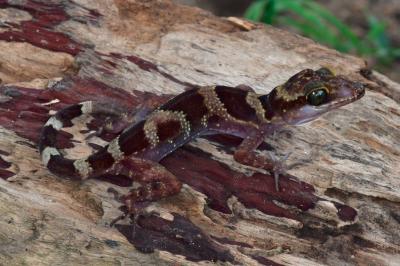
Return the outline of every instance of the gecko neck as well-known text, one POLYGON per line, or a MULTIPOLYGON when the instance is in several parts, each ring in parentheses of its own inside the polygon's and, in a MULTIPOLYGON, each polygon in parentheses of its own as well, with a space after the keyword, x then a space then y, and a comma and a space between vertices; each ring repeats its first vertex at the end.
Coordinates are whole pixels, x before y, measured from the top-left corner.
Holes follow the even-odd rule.
POLYGON ((270 103, 270 95, 272 93, 267 94, 259 96, 259 100, 261 101, 263 108, 265 111, 265 116, 268 120, 272 121, 274 117, 276 117, 278 114, 273 108, 271 104, 270 103))

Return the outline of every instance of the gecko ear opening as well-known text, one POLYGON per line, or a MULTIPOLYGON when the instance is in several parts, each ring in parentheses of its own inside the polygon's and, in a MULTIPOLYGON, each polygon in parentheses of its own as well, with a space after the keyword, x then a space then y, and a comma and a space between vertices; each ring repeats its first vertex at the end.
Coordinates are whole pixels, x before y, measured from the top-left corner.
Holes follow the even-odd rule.
POLYGON ((334 77, 335 75, 335 73, 330 69, 326 67, 323 67, 317 70, 316 69, 316 73, 321 77, 326 78, 334 77))

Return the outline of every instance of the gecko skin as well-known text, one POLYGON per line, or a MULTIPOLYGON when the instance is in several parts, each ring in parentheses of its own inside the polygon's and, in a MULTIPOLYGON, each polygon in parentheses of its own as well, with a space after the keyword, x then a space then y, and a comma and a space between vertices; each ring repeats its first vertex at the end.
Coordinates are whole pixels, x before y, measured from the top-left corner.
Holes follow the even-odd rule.
POLYGON ((215 86, 201 87, 188 90, 178 95, 148 115, 146 119, 128 126, 121 134, 100 150, 85 158, 74 160, 65 158, 56 147, 57 135, 62 128, 73 126, 72 119, 85 114, 106 113, 115 115, 118 111, 114 107, 89 101, 67 107, 59 111, 49 119, 43 128, 40 139, 39 147, 43 162, 51 172, 57 175, 81 180, 100 176, 121 175, 141 183, 140 187, 133 190, 122 198, 130 214, 135 213, 135 203, 154 201, 180 192, 181 184, 175 176, 157 162, 165 156, 191 140, 201 135, 224 133, 237 136, 243 139, 234 154, 234 159, 243 164, 268 170, 275 175, 276 186, 278 190, 278 177, 283 168, 271 159, 256 153, 256 149, 264 140, 266 136, 285 125, 298 125, 312 120, 324 113, 357 100, 365 94, 362 84, 350 81, 342 76, 336 76, 325 67, 316 71, 309 69, 304 70, 291 77, 286 83, 273 89, 268 95, 258 95, 250 89, 215 86))

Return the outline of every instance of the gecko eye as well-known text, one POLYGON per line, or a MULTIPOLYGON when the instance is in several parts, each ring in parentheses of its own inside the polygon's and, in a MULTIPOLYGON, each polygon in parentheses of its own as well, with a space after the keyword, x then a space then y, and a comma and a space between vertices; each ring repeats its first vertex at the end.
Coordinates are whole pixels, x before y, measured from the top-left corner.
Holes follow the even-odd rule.
POLYGON ((328 93, 326 89, 325 88, 322 88, 314 90, 307 94, 306 98, 308 103, 311 105, 316 106, 318 106, 327 102, 328 98, 328 93))

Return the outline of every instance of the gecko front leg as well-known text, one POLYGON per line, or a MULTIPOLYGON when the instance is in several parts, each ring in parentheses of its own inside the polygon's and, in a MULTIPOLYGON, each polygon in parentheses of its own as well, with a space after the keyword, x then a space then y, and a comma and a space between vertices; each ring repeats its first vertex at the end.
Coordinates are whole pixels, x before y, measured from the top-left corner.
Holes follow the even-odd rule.
POLYGON ((274 158, 270 158, 266 156, 263 156, 257 153, 256 150, 264 140, 266 134, 260 131, 254 131, 254 133, 246 137, 238 147, 234 154, 234 159, 239 163, 257 168, 261 168, 269 171, 273 173, 275 182, 275 187, 276 191, 279 191, 279 175, 286 173, 286 167, 283 162, 286 158, 282 160, 275 160, 274 158))
POLYGON ((273 158, 261 155, 256 152, 257 149, 264 140, 266 136, 270 133, 262 130, 254 126, 241 124, 234 121, 224 121, 218 120, 209 124, 209 130, 214 133, 219 133, 237 136, 243 138, 243 140, 234 153, 234 160, 242 164, 257 168, 261 168, 270 172, 274 175, 276 191, 279 191, 279 175, 286 173, 286 167, 283 162, 286 159, 280 160, 276 160, 273 158))

